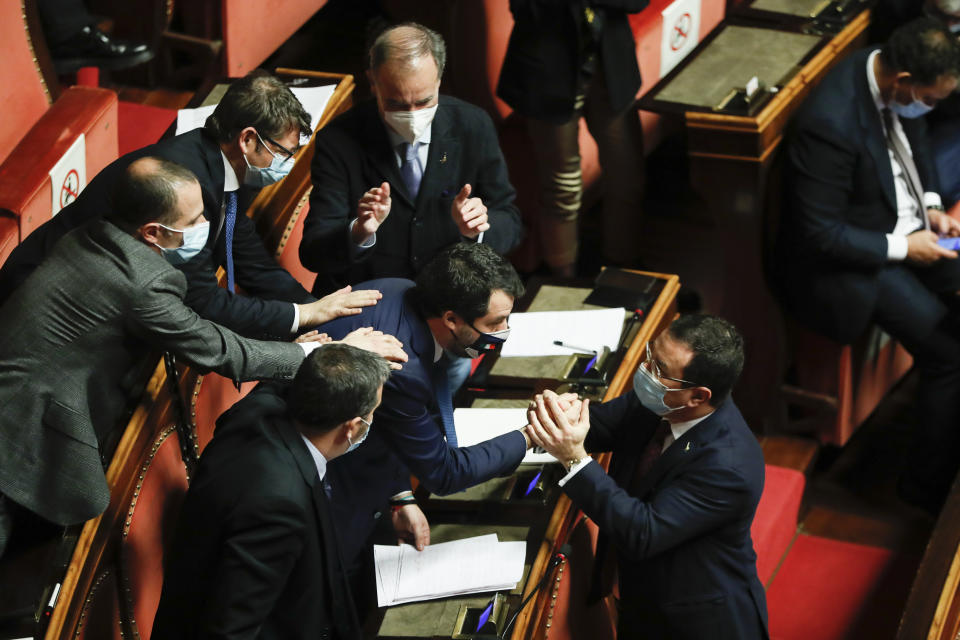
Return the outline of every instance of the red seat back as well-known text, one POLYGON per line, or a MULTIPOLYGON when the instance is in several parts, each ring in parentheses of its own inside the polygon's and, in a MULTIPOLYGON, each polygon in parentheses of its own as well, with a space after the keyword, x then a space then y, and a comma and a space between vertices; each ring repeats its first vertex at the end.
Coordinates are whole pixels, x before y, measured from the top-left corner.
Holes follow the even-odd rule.
POLYGON ((326 0, 273 0, 269 2, 251 2, 247 0, 222 0, 222 31, 224 46, 224 70, 228 77, 242 77, 256 68, 285 42, 315 13, 326 4, 326 0))
POLYGON ((200 455, 213 436, 216 422, 220 415, 253 389, 256 383, 252 382, 241 383, 241 391, 237 390, 233 381, 214 373, 199 377, 194 387, 191 403, 191 417, 197 440, 197 444, 200 455))
POLYGON ((96 577, 84 602, 74 636, 75 640, 119 640, 124 637, 121 625, 118 581, 115 568, 108 567, 101 570, 96 577))

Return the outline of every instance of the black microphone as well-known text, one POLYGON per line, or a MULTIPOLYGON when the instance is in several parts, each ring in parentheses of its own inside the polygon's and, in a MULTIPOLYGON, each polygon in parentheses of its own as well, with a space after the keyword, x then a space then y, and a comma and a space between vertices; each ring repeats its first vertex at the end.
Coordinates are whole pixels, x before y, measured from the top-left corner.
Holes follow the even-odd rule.
POLYGON ((501 640, 505 639, 507 634, 515 622, 519 614, 534 596, 546 583, 552 576, 553 571, 557 566, 571 555, 572 549, 569 543, 565 543, 560 548, 552 557, 545 570, 543 577, 534 588, 522 602, 505 627, 498 637, 501 640))

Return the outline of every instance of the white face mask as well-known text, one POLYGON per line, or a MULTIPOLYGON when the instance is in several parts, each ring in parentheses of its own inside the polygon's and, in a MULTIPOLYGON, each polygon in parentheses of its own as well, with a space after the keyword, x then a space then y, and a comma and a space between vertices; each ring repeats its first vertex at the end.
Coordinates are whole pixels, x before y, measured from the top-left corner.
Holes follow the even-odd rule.
POLYGON ((208 238, 210 224, 208 220, 201 223, 185 229, 177 229, 158 223, 160 227, 172 232, 183 234, 182 244, 175 248, 166 248, 154 243, 160 250, 163 256, 172 264, 182 264, 197 255, 204 247, 208 238))
POLYGON ((352 441, 348 435, 347 438, 349 446, 346 453, 356 450, 366 439, 370 432, 371 423, 362 418, 358 418, 368 427, 365 431, 362 436, 360 436, 356 442, 352 441))
POLYGON ((421 137, 431 124, 435 116, 438 104, 431 107, 410 111, 384 111, 383 117, 386 123, 407 142, 411 144, 421 137))

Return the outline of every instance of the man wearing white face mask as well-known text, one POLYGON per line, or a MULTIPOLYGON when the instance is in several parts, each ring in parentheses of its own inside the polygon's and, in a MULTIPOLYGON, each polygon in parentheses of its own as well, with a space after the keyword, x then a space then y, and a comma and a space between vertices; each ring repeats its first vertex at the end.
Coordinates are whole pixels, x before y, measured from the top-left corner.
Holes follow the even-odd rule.
POLYGON ((267 252, 252 220, 245 216, 241 201, 245 192, 275 183, 288 175, 301 140, 311 134, 309 116, 292 92, 277 78, 259 70, 233 82, 204 126, 120 157, 95 177, 75 201, 56 216, 29 235, 0 269, 0 303, 30 274, 66 232, 110 211, 112 189, 126 167, 139 158, 151 155, 175 162, 191 169, 200 183, 205 218, 209 221, 209 232, 200 248, 197 234, 187 238, 190 247, 163 254, 187 277, 186 303, 200 315, 248 337, 284 340, 344 313, 356 313, 361 307, 376 303, 378 292, 353 293, 345 290, 318 302, 267 252), (227 289, 219 287, 216 274, 221 265, 227 273, 227 289))
POLYGON ((936 513, 955 475, 960 459, 960 356, 960 263, 957 251, 942 245, 960 236, 960 223, 944 213, 923 115, 956 90, 960 76, 960 43, 939 20, 922 17, 897 29, 883 47, 860 50, 837 65, 813 92, 795 119, 786 150, 784 209, 777 259, 782 300, 799 322, 839 343, 852 343, 873 323, 898 340, 913 356, 920 375, 917 430, 899 487, 901 498, 936 513))
MULTIPOLYGON (((203 372, 213 371, 238 380, 292 377, 307 354, 321 343, 317 340, 307 343, 248 340, 199 316, 184 304, 186 279, 160 255, 192 251, 207 233, 199 184, 190 171, 174 163, 147 156, 130 165, 119 179, 113 198, 117 206, 107 219, 94 220, 64 237, 44 263, 13 294, 0 313, 0 434, 0 550, 2 554, 13 513, 21 508, 60 525, 78 524, 103 512, 111 498, 101 462, 107 462, 122 430, 127 406, 138 397, 144 369, 159 351, 168 351, 203 372)), ((400 360, 406 359, 397 340, 386 336, 360 333, 346 341, 400 360)))
POLYGON ((340 286, 383 277, 413 278, 442 248, 458 242, 483 242, 503 255, 518 245, 523 231, 493 123, 483 110, 439 93, 446 54, 440 35, 416 23, 390 28, 378 37, 371 49, 368 76, 375 99, 355 107, 319 132, 312 168, 313 189, 299 254, 304 265, 320 274, 314 293, 324 292, 340 286))
POLYGON ((549 392, 536 398, 528 412, 530 438, 564 463, 569 472, 559 483, 572 502, 597 524, 600 529, 590 597, 601 598, 618 577, 621 604, 618 637, 657 640, 765 640, 768 636, 764 588, 758 578, 750 528, 764 486, 764 454, 729 394, 743 369, 743 339, 730 323, 709 315, 681 316, 652 343, 634 378, 634 389, 614 400, 595 406, 584 400, 577 417, 570 416, 556 395, 549 392), (588 452, 613 451, 609 474, 588 456, 588 452))

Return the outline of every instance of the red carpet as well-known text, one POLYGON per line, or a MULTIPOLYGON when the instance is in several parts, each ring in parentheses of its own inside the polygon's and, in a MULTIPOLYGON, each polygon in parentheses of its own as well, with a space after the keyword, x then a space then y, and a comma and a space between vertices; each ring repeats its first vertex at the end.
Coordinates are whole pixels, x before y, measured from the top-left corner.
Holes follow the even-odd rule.
POLYGON ((173 110, 123 101, 119 101, 118 114, 118 132, 119 154, 123 155, 157 142, 169 127, 176 119, 177 112, 173 110))
POLYGON ((768 584, 775 570, 794 537, 797 526, 797 517, 805 486, 805 478, 803 474, 795 470, 767 464, 765 468, 766 472, 764 490, 751 529, 751 535, 757 555, 757 568, 759 579, 764 585, 768 584))
MULTIPOLYGON (((797 538, 767 593, 771 639, 776 640, 837 640, 861 636, 857 630, 865 610, 874 599, 877 591, 888 588, 885 579, 894 562, 893 552, 886 549, 855 544, 802 534, 797 538)), ((893 637, 896 627, 894 621, 889 637, 893 637)))

